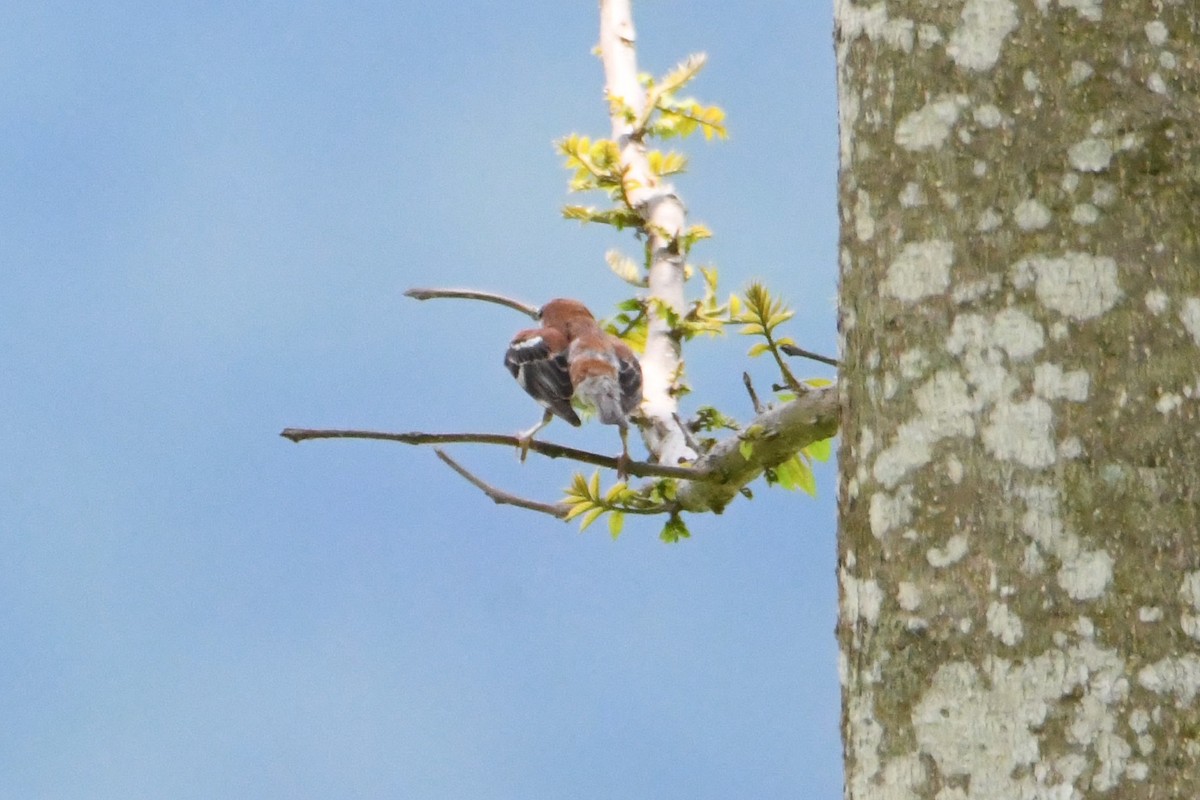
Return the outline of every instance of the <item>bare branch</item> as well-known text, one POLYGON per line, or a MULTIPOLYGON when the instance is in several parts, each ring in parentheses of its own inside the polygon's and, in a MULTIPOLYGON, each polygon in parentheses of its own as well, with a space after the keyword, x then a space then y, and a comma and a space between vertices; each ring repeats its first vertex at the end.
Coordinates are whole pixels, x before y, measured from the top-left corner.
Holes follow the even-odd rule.
MULTIPOLYGON (((840 414, 837 385, 812 389, 793 400, 758 414, 743 427, 741 432, 719 442, 690 468, 631 461, 625 465, 625 473, 638 477, 663 477, 679 479, 673 506, 663 506, 662 511, 677 509, 693 512, 720 511, 766 469, 782 463, 811 443, 834 436, 838 432, 840 414), (756 430, 748 458, 741 452, 746 431, 756 430)), ((519 440, 517 436, 480 433, 393 433, 358 430, 322 430, 287 428, 280 435, 296 443, 311 439, 346 438, 394 441, 412 445, 463 443, 474 443, 518 447, 519 440)), ((528 449, 551 458, 563 458, 616 470, 619 459, 550 443, 533 440, 528 449)), ((459 472, 495 501, 497 496, 511 497, 463 471, 459 472)), ((656 508, 646 512, 625 511, 629 513, 655 513, 661 510, 656 508)), ((536 501, 511 498, 536 505, 536 501)))
POLYGON ((763 414, 764 408, 755 391, 750 376, 748 372, 743 372, 743 382, 751 400, 755 414, 763 414))
MULTIPOLYGON (((411 445, 470 443, 517 447, 521 444, 519 436, 485 433, 431 433, 419 432, 397 433, 361 430, 287 428, 280 432, 281 436, 297 443, 313 439, 360 439, 393 441, 411 445)), ((533 439, 529 444, 529 450, 551 458, 564 458, 614 470, 618 468, 618 458, 533 439)), ((701 481, 706 479, 705 474, 690 468, 634 461, 624 463, 624 473, 638 477, 665 477, 701 481)))
POLYGON ((509 505, 535 511, 549 515, 559 519, 564 519, 569 511, 569 507, 561 503, 553 504, 541 502, 520 497, 496 488, 488 484, 463 467, 440 448, 433 448, 436 455, 453 470, 481 491, 498 505, 509 505))
POLYGON ((783 352, 790 356, 805 358, 823 363, 835 367, 839 367, 839 360, 821 355, 790 344, 784 344, 779 347, 783 352))
POLYGON ((759 476, 766 468, 775 466, 787 460, 808 444, 831 437, 838 432, 840 414, 837 385, 810 390, 793 400, 759 414, 744 427, 743 432, 757 428, 760 432, 754 439, 749 459, 743 456, 740 448, 744 434, 735 435, 721 441, 696 463, 695 469, 708 477, 705 481, 682 481, 677 488, 676 500, 683 509, 690 511, 720 511, 739 494, 741 488, 759 476))
POLYGON ((404 295, 422 301, 430 299, 444 298, 477 300, 489 302, 505 306, 518 311, 535 320, 538 319, 538 308, 506 296, 484 291, 455 289, 430 289, 415 288, 407 290, 404 295))

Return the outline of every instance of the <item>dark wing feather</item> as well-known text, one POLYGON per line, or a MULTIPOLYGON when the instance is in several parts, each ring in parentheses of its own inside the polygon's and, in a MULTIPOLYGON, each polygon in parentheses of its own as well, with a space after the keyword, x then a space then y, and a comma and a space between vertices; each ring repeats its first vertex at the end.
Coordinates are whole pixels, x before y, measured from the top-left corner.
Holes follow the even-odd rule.
POLYGON ((640 364, 632 350, 619 339, 615 335, 612 339, 618 362, 618 379, 621 392, 621 407, 625 414, 633 412, 640 404, 643 398, 642 393, 642 374, 640 364))
POLYGON ((567 358, 566 337, 554 329, 532 329, 519 332, 512 340, 505 355, 505 365, 521 386, 542 406, 574 426, 578 426, 582 423, 570 403, 573 391, 567 358))

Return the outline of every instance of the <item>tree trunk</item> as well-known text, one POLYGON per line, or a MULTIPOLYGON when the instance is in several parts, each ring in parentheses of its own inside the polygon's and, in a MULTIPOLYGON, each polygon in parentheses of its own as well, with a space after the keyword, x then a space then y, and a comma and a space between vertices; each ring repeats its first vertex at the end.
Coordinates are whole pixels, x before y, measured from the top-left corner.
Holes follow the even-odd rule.
POLYGON ((1188 798, 1200 796, 1200 270, 1200 31, 1194 0, 1043 0, 889 1, 867 6, 836 0, 841 146, 841 329, 843 341, 839 572, 847 798, 1188 798))

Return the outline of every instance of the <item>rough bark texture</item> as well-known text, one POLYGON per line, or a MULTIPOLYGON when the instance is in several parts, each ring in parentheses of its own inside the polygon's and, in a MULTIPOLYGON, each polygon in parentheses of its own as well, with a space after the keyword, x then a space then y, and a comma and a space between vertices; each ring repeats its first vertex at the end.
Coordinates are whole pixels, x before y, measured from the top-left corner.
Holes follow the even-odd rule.
POLYGON ((843 334, 840 574, 847 796, 854 798, 1187 798, 1200 796, 1200 220, 1200 31, 1195 0, 1119 3, 1114 0, 910 0, 862 5, 835 0, 841 119, 841 330, 843 334))

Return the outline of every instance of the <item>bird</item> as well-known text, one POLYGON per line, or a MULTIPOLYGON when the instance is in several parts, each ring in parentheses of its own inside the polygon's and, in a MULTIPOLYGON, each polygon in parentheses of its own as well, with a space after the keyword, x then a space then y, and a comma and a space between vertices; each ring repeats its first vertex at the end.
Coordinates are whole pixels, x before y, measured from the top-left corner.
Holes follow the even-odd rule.
POLYGON ((557 416, 577 428, 582 422, 572 405, 572 398, 595 409, 601 422, 618 427, 622 444, 622 453, 618 460, 618 474, 623 475, 628 461, 628 417, 642 402, 642 372, 637 358, 631 349, 617 337, 603 330, 587 307, 575 300, 560 298, 547 302, 536 312, 541 328, 522 330, 513 336, 505 354, 505 366, 525 391, 545 409, 540 422, 518 436, 521 461, 525 460, 532 437, 557 416))

